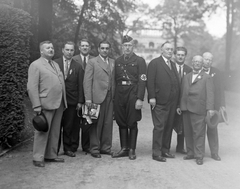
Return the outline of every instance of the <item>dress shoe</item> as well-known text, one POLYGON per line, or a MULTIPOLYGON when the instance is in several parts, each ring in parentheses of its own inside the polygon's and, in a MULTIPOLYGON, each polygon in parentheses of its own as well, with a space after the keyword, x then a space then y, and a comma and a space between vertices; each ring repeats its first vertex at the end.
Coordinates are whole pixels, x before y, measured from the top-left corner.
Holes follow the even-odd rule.
POLYGON ((172 154, 168 153, 162 153, 162 157, 170 158, 174 158, 176 157, 172 154))
POLYGON ((90 150, 88 149, 84 149, 81 151, 84 151, 86 153, 90 153, 90 150))
POLYGON ((160 162, 166 162, 166 158, 165 158, 161 156, 154 156, 153 154, 152 159, 160 162))
POLYGON ((183 154, 187 154, 187 152, 183 149, 177 149, 176 152, 179 153, 183 154))
POLYGON ((62 158, 48 159, 45 158, 46 163, 47 162, 51 162, 62 163, 64 162, 64 159, 62 158))
POLYGON ((70 151, 66 151, 65 150, 64 155, 66 155, 70 157, 75 157, 76 155, 74 152, 70 151))
POLYGON ((197 165, 202 165, 203 163, 203 158, 197 158, 196 161, 197 165))
POLYGON ((188 155, 183 157, 184 160, 188 160, 195 159, 194 156, 195 155, 188 155))
POLYGON ((109 152, 104 151, 100 151, 100 154, 109 155, 111 155, 112 157, 113 153, 114 152, 109 151, 109 152))
POLYGON ((129 152, 129 159, 131 160, 135 160, 136 158, 135 150, 134 149, 130 149, 129 152))
POLYGON ((91 156, 95 158, 101 158, 101 155, 98 153, 92 153, 91 156))
POLYGON ((221 161, 221 159, 218 154, 213 154, 211 155, 212 159, 213 159, 217 161, 221 161))
POLYGON ((129 156, 129 149, 125 148, 122 148, 119 152, 115 153, 113 153, 112 158, 126 157, 129 156))
POLYGON ((42 161, 34 161, 33 159, 33 165, 37 167, 45 167, 45 163, 42 161))

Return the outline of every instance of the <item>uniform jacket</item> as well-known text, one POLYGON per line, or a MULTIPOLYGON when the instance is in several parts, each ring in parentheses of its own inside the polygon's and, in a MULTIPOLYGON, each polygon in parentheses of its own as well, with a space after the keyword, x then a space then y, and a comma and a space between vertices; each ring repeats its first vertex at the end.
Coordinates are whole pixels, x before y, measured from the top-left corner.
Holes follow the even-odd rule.
MULTIPOLYGON (((161 104, 162 105, 167 103, 169 99, 171 90, 172 79, 171 75, 171 71, 167 65, 162 57, 162 56, 159 57, 154 59, 149 63, 148 68, 148 72, 147 76, 148 80, 147 81, 148 99, 155 98, 157 104, 161 104)), ((177 79, 178 79, 178 73, 175 66, 173 65, 176 64, 170 61, 171 63, 172 70, 174 73, 177 79)), ((180 90, 180 86, 178 82, 178 90, 180 90)))
POLYGON ((97 57, 90 59, 87 64, 84 76, 84 90, 85 100, 92 100, 93 103, 100 104, 103 102, 107 94, 109 87, 110 83, 111 85, 112 96, 114 96, 115 87, 114 76, 115 72, 114 71, 115 67, 113 59, 109 58, 109 62, 110 70, 108 69, 108 65, 102 60, 100 56, 97 56, 97 57), (113 78, 111 79, 113 80, 109 81, 109 77, 113 78))
MULTIPOLYGON (((84 71, 85 71, 85 70, 82 58, 81 57, 79 53, 77 56, 76 54, 73 58, 73 60, 74 60, 79 63, 84 71)), ((88 61, 93 58, 95 57, 90 55, 89 56, 89 60, 88 61)))
MULTIPOLYGON (((65 80, 66 93, 67 103, 70 105, 75 105, 78 103, 84 104, 83 82, 83 80, 84 72, 81 65, 72 59, 68 72, 67 78, 65 80)), ((63 57, 60 58, 55 60, 55 62, 57 62, 63 74, 64 72, 64 68, 63 57)))
POLYGON ((145 90, 147 77, 146 76, 147 68, 145 60, 141 57, 137 56, 134 52, 126 62, 124 59, 124 55, 121 56, 116 60, 115 65, 115 73, 116 71, 115 78, 117 84, 117 82, 126 81, 130 81, 137 84, 137 99, 139 99, 143 101, 144 99, 145 90), (125 72, 126 69, 126 74, 125 72))
POLYGON ((52 62, 54 66, 54 69, 44 58, 40 57, 40 58, 33 62, 31 64, 28 71, 28 79, 27 88, 30 99, 32 103, 32 107, 35 108, 41 106, 43 110, 44 109, 49 110, 53 110, 59 108, 62 100, 63 98, 65 107, 67 108, 65 87, 63 75, 57 63, 53 61, 52 62))
POLYGON ((184 77, 183 79, 181 92, 180 109, 183 111, 189 111, 196 114, 201 115, 206 115, 206 111, 209 110, 213 110, 214 104, 214 99, 213 82, 211 77, 203 71, 202 70, 192 84, 192 77, 193 73, 191 72, 184 77))
POLYGON ((213 78, 214 92, 214 109, 218 111, 219 111, 219 110, 221 106, 225 106, 225 98, 224 89, 222 73, 217 68, 213 67, 210 68, 210 73, 209 75, 213 78))

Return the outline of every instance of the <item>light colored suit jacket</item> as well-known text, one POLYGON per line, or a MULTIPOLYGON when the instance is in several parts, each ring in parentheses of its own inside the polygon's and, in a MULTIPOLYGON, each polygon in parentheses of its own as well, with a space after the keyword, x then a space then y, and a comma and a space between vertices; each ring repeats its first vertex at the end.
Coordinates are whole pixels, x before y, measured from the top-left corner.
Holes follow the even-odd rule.
POLYGON ((62 100, 63 99, 65 107, 67 108, 65 87, 63 75, 57 63, 53 61, 54 68, 48 63, 46 59, 45 59, 41 57, 40 58, 33 62, 31 64, 28 71, 28 79, 27 88, 30 100, 31 100, 33 109, 41 106, 43 110, 44 109, 49 110, 53 110, 59 108, 62 100))
POLYGON ((206 115, 207 110, 213 110, 214 108, 214 89, 213 84, 212 77, 207 74, 203 71, 201 71, 195 80, 192 83, 192 75, 193 73, 191 72, 184 77, 183 79, 181 92, 180 109, 183 111, 187 111, 187 110, 193 113, 200 115, 206 115))
POLYGON ((115 79, 114 72, 114 63, 115 63, 113 59, 109 58, 109 64, 110 70, 108 69, 108 65, 102 60, 100 56, 97 56, 97 57, 90 59, 87 64, 85 72, 83 86, 84 86, 84 90, 85 100, 91 100, 93 103, 100 104, 103 102, 107 94, 109 87, 111 87, 112 95, 113 97, 114 95, 115 88, 114 77, 115 79), (111 80, 108 79, 111 78, 111 80))

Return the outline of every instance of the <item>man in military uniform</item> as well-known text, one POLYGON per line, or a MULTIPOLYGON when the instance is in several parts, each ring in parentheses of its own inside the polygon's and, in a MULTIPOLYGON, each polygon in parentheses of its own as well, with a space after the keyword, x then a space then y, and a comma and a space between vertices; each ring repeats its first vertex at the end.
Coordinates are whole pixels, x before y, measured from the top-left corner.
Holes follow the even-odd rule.
POLYGON ((135 160, 136 156, 135 152, 138 132, 137 121, 140 121, 142 117, 141 114, 141 109, 143 105, 144 96, 146 83, 146 73, 147 67, 144 59, 136 55, 133 51, 134 46, 133 39, 129 36, 123 36, 123 55, 118 58, 115 63, 115 77, 116 87, 114 104, 115 118, 117 123, 119 127, 121 150, 111 156, 114 158, 130 156, 129 157, 130 160, 135 160))

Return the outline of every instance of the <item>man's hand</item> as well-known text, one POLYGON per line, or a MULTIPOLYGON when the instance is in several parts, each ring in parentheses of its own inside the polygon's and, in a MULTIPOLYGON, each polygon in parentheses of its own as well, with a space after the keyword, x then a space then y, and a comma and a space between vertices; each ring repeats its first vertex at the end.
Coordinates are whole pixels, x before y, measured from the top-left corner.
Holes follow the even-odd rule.
POLYGON ((182 113, 180 108, 176 108, 178 109, 176 110, 178 115, 181 115, 182 113))
POLYGON ((90 100, 86 100, 85 104, 87 107, 91 107, 92 103, 92 101, 90 100))
POLYGON ((76 109, 76 110, 80 110, 82 106, 82 104, 80 103, 78 103, 76 109))
POLYGON ((33 111, 37 114, 35 115, 39 115, 41 113, 42 109, 41 107, 37 107, 33 109, 35 110, 33 111))
POLYGON ((156 104, 156 100, 157 99, 153 98, 149 100, 149 104, 150 104, 152 110, 155 108, 156 104))
POLYGON ((226 111, 226 108, 223 106, 219 107, 222 108, 223 111, 226 111))
POLYGON ((143 105, 143 101, 139 99, 138 98, 135 104, 135 109, 140 110, 141 109, 143 105))
POLYGON ((211 118, 214 114, 216 112, 213 110, 208 110, 208 111, 210 115, 211 118))

